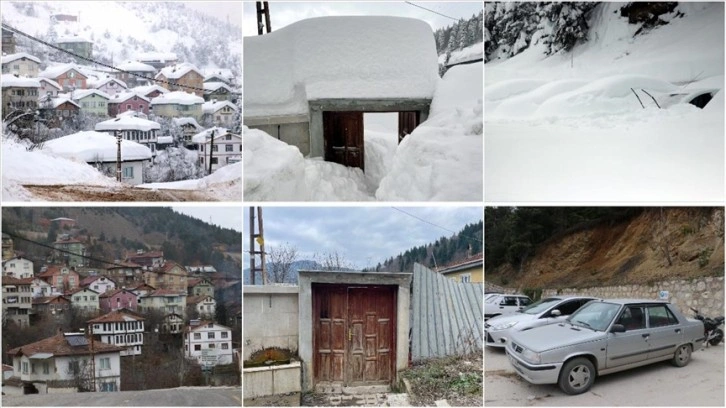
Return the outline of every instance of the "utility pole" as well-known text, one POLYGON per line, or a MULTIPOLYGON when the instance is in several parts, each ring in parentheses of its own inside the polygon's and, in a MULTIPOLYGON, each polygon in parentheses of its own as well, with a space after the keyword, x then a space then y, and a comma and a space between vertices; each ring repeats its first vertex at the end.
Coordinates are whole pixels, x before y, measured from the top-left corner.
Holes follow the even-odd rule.
POLYGON ((256 4, 257 17, 258 29, 258 35, 263 35, 265 30, 269 34, 271 31, 270 21, 269 6, 269 1, 257 1, 256 4), (264 17, 264 23, 263 20, 263 15, 264 17))
POLYGON ((267 284, 266 267, 264 245, 263 229, 262 208, 260 207, 250 207, 249 211, 250 238, 250 277, 252 286, 256 284, 256 274, 259 270, 262 276, 263 284, 267 284), (256 261, 256 255, 260 255, 261 264, 258 268, 256 261), (258 213, 258 223, 255 223, 255 209, 258 213), (260 248, 260 250, 255 249, 258 244, 260 248), (259 232, 255 232, 256 227, 259 232))
POLYGON ((116 178, 118 182, 122 181, 121 158, 121 142, 122 140, 121 133, 118 129, 117 131, 116 129, 115 134, 117 142, 117 149, 116 172, 116 178))
POLYGON ((87 333, 89 336, 91 359, 90 357, 91 363, 91 392, 96 392, 96 380, 95 361, 94 342, 92 330, 91 331, 92 325, 88 323, 87 329, 87 333))
POLYGON ((215 130, 211 130, 210 148, 209 163, 208 170, 208 174, 212 174, 212 166, 214 142, 215 130))

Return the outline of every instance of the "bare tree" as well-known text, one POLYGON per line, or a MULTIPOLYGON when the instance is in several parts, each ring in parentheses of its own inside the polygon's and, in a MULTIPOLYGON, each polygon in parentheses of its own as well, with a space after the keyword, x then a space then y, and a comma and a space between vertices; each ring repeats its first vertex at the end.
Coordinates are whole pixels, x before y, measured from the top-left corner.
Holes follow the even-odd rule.
POLYGON ((336 250, 320 254, 316 254, 314 257, 315 261, 321 265, 322 270, 328 271, 345 270, 355 269, 353 264, 342 254, 336 250))
POLYGON ((66 369, 66 374, 70 377, 70 381, 74 387, 76 387, 79 392, 88 392, 93 391, 93 379, 91 365, 88 359, 73 358, 69 361, 69 365, 66 369))
POLYGON ((288 243, 284 243, 286 244, 275 247, 271 247, 267 253, 267 271, 269 280, 276 283, 283 283, 290 282, 290 279, 293 273, 293 264, 298 261, 299 255, 298 248, 288 243))

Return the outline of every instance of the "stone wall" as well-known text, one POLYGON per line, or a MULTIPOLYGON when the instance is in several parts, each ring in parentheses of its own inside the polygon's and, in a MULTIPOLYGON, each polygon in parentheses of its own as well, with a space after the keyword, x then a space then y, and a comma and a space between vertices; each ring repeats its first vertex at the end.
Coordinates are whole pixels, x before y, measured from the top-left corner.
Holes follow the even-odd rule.
POLYGON ((299 332, 298 293, 298 286, 244 286, 243 300, 244 304, 243 359, 247 360, 252 353, 261 349, 271 347, 278 347, 291 350, 293 354, 297 353, 299 332))

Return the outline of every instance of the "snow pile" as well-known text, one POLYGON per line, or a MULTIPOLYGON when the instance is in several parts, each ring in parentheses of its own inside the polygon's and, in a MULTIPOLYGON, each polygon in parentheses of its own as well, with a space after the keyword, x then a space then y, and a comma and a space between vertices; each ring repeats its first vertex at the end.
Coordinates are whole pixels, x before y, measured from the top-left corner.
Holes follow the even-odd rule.
POLYGON ((432 104, 430 117, 402 141, 397 150, 391 170, 381 182, 376 194, 376 199, 391 201, 482 201, 482 103, 480 91, 482 86, 482 63, 478 63, 453 67, 447 72, 437 88, 432 104))
MULTIPOLYGON (((46 142, 42 150, 69 159, 88 163, 103 162, 115 162, 117 157, 117 141, 115 137, 108 134, 92 131, 83 131, 46 142)), ((152 156, 150 149, 145 146, 135 142, 127 140, 121 140, 121 153, 123 161, 142 160, 149 160, 152 156)))
POLYGON ((0 78, 0 83, 2 84, 2 88, 16 87, 31 88, 38 88, 41 86, 39 80, 35 78, 22 77, 11 74, 3 74, 0 78))
POLYGON ((201 192, 208 198, 221 201, 241 201, 242 162, 239 162, 221 167, 209 175, 198 179, 169 182, 159 183, 150 183, 138 185, 137 187, 155 190, 173 189, 182 190, 193 190, 201 192))
POLYGON ((95 127, 96 131, 132 130, 146 131, 147 132, 155 129, 160 131, 160 125, 156 122, 132 116, 124 116, 97 123, 95 127))
POLYGON ((203 104, 205 100, 201 97, 197 96, 193 93, 189 93, 182 91, 172 91, 174 92, 165 93, 156 97, 151 100, 151 104, 154 105, 172 104, 187 105, 203 104))
POLYGON ((248 62, 244 71, 245 95, 245 116, 250 117, 273 115, 304 114, 308 112, 307 101, 322 98, 431 98, 438 79, 437 57, 433 34, 429 25, 422 21, 409 18, 358 16, 354 17, 325 17, 302 20, 265 36, 244 37, 244 59, 248 62))
POLYGON ((439 57, 439 63, 442 64, 451 65, 463 62, 471 61, 483 58, 483 43, 480 42, 455 51, 451 52, 448 62, 446 60, 446 54, 441 54, 439 57))

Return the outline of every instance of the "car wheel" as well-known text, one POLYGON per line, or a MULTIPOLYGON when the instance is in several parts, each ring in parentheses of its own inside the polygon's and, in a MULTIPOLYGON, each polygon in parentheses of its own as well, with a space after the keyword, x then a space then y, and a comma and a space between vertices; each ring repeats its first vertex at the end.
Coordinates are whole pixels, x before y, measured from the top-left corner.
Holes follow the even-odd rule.
POLYGON ((594 366, 591 361, 586 358, 576 358, 567 362, 561 370, 558 383, 561 390, 567 394, 574 395, 583 393, 590 389, 594 381, 596 373, 594 366))
POLYGON ((690 344, 684 344, 679 346, 674 355, 672 362, 675 366, 680 367, 686 366, 690 362, 692 352, 690 344))

